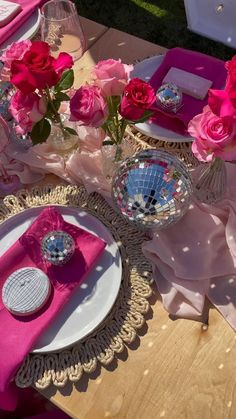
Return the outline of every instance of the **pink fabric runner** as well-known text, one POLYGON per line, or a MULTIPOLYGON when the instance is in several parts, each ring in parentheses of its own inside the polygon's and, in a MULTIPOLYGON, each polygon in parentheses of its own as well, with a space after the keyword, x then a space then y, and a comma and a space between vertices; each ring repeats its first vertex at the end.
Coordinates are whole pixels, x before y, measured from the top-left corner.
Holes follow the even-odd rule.
POLYGON ((229 185, 226 198, 218 204, 213 206, 194 202, 184 217, 175 225, 171 226, 167 229, 154 233, 153 239, 143 245, 143 251, 146 257, 151 260, 153 268, 153 274, 165 308, 169 313, 182 317, 197 319, 202 313, 206 296, 222 314, 232 327, 236 330, 236 238, 235 234, 236 228, 236 196, 235 179, 236 167, 232 164, 227 164, 228 180, 229 185))
MULTIPOLYGON (((64 221, 62 217, 52 206, 42 211, 40 215, 29 228, 21 237, 0 259, 0 270, 1 274, 0 283, 0 292, 5 281, 10 274, 17 269, 27 266, 37 267, 43 270, 49 276, 53 289, 49 301, 44 308, 40 312, 28 317, 20 318, 11 314, 4 306, 0 298, 0 323, 4 326, 1 330, 0 349, 0 391, 2 392, 6 390, 10 381, 25 357, 29 352, 38 338, 69 299, 71 294, 74 290, 85 278, 102 252, 105 246, 104 241, 98 238, 82 229, 64 221), (58 229, 66 231, 74 238, 76 245, 76 250, 70 261, 63 266, 58 267, 47 263, 42 259, 40 249, 40 243, 42 238, 47 232, 58 229)), ((4 395, 0 393, 0 397, 4 395)))
MULTIPOLYGON (((47 0, 13 0, 14 3, 16 3, 20 4, 22 9, 8 24, 1 28, 0 29, 0 45, 5 41, 24 24, 24 23, 33 13, 36 9, 38 7, 42 5, 47 0)), ((7 0, 10 1, 12 0, 7 0)))
MULTIPOLYGON (((175 67, 197 75, 207 79, 213 81, 212 88, 215 89, 220 89, 225 85, 226 75, 225 63, 218 59, 201 53, 180 48, 173 48, 167 52, 162 63, 150 79, 150 83, 155 91, 162 85, 162 81, 171 67, 175 67)), ((176 114, 172 113, 167 113, 160 111, 156 108, 155 116, 152 119, 152 121, 163 127, 183 135, 187 135, 186 129, 190 120, 196 115, 202 112, 203 107, 207 104, 207 98, 203 100, 196 99, 183 93, 183 106, 176 114)))

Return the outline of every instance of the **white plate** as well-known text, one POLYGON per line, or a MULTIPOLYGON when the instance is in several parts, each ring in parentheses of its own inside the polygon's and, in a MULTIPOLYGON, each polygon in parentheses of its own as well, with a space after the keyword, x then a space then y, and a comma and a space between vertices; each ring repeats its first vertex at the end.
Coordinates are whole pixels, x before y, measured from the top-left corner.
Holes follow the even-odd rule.
POLYGON ((0 45, 0 50, 4 50, 5 49, 14 42, 30 39, 31 38, 35 35, 39 28, 40 24, 40 11, 41 10, 37 9, 35 11, 23 25, 7 39, 4 43, 0 45))
MULTIPOLYGON (((75 291, 69 301, 47 330, 39 339, 35 345, 32 352, 36 353, 58 351, 64 348, 72 345, 83 338, 94 330, 104 319, 111 309, 117 297, 121 283, 122 271, 122 267, 120 255, 118 247, 111 234, 99 220, 84 211, 79 209, 60 206, 56 206, 67 222, 79 226, 105 240, 107 244, 105 249, 94 268, 89 274, 84 282, 75 291)), ((44 207, 27 209, 23 212, 14 216, 0 225, 0 256, 22 235, 40 213, 44 207)))
MULTIPOLYGON (((136 124, 135 127, 142 133, 150 137, 161 140, 165 141, 176 142, 192 142, 193 138, 189 136, 183 136, 170 130, 164 128, 150 121, 143 122, 145 123, 136 124)), ((155 56, 144 60, 136 64, 133 71, 131 75, 132 78, 137 77, 143 80, 148 82, 154 73, 163 61, 164 55, 158 55, 160 56, 155 56)))

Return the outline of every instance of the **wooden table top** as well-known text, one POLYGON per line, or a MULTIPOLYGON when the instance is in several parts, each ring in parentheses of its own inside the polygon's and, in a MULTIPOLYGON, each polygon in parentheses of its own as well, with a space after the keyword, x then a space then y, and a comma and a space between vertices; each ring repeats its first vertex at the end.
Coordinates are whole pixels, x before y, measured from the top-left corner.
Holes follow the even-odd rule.
MULTIPOLYGON (((214 309, 210 310, 208 329, 199 322, 187 320, 174 320, 169 318, 168 314, 163 308, 157 293, 154 287, 152 307, 145 326, 140 332, 140 337, 106 369, 104 367, 90 375, 85 374, 77 384, 68 384, 64 389, 56 390, 53 386, 41 393, 73 418, 84 419, 117 418, 138 419, 221 419, 236 419, 236 336, 234 332, 220 314, 214 309)), ((109 58, 119 58, 128 63, 165 52, 164 48, 119 31, 102 27, 94 23, 88 22, 96 39, 82 58, 75 66, 77 87, 88 78, 89 69, 97 60, 109 58)))

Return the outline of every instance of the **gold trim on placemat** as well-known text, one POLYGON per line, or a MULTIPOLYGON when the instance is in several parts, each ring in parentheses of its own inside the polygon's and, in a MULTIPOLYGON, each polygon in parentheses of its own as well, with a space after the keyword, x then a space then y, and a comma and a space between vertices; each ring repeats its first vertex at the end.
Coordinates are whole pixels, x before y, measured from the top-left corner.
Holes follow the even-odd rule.
POLYGON ((122 282, 118 297, 110 313, 102 323, 94 332, 71 348, 63 350, 59 353, 41 354, 29 354, 20 368, 15 379, 17 386, 26 387, 33 385, 40 389, 44 389, 52 384, 58 387, 63 387, 68 381, 75 382, 79 380, 84 372, 91 373, 97 368, 98 363, 108 365, 114 358, 116 353, 122 352, 127 344, 131 343, 136 338, 137 330, 142 327, 145 321, 144 315, 149 311, 149 303, 147 299, 151 296, 152 292, 149 282, 151 275, 151 266, 142 254, 141 245, 147 236, 133 225, 128 223, 113 209, 107 203, 99 194, 95 193, 89 195, 83 187, 59 185, 55 187, 49 185, 42 187, 35 187, 30 190, 21 190, 14 196, 7 196, 0 206, 0 222, 4 222, 8 218, 28 208, 57 204, 82 208, 99 219, 109 230, 118 244, 122 260, 122 282))

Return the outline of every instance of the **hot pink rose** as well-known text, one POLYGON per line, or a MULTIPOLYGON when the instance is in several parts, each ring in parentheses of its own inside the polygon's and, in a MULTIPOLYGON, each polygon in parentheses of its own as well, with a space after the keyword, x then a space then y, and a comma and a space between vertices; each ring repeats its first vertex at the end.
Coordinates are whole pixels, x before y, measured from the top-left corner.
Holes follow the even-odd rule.
POLYGON ((210 89, 209 92, 208 100, 208 104, 214 114, 220 117, 228 117, 226 116, 232 117, 236 114, 236 110, 230 96, 227 91, 223 90, 216 90, 210 89))
POLYGON ((189 134, 195 139, 192 145, 192 150, 196 157, 201 161, 210 161, 215 157, 219 157, 224 160, 230 161, 236 159, 236 124, 233 118, 225 117, 219 117, 214 114, 208 106, 203 109, 203 113, 196 116, 190 121, 188 128, 189 134))
POLYGON ((35 93, 31 93, 26 96, 19 91, 13 95, 9 109, 16 122, 19 124, 17 131, 18 133, 23 134, 31 131, 33 125, 37 122, 42 119, 47 109, 47 102, 45 97, 40 97, 35 93))
POLYGON ((150 109, 152 105, 156 100, 155 93, 153 89, 149 84, 138 78, 133 78, 127 85, 124 91, 120 106, 120 115, 126 119, 133 121, 136 121, 143 117, 145 112, 150 109))
POLYGON ((82 86, 77 90, 75 94, 72 98, 70 102, 70 108, 71 114, 70 121, 78 121, 79 125, 91 126, 95 127, 99 127, 103 124, 106 119, 108 115, 108 109, 107 104, 104 98, 101 93, 100 89, 95 86, 82 86))
POLYGON ((21 41, 13 43, 4 51, 0 58, 0 59, 4 64, 4 65, 1 71, 0 77, 4 80, 9 80, 10 76, 10 71, 12 62, 15 60, 21 60, 26 52, 28 51, 32 44, 30 40, 24 40, 26 41, 21 41))
POLYGON ((127 65, 122 63, 121 60, 107 59, 109 60, 103 60, 99 62, 94 68, 92 72, 92 77, 94 80, 95 85, 101 88, 102 92, 104 96, 118 96, 122 94, 127 83, 129 78, 130 73, 133 69, 133 65, 127 65))
POLYGON ((11 82, 21 91, 26 94, 33 92, 37 89, 42 89, 56 85, 59 81, 64 70, 72 67, 73 63, 72 57, 66 53, 60 53, 57 59, 56 59, 50 55, 50 47, 46 42, 36 41, 31 44, 30 49, 26 52, 21 60, 14 60, 11 65, 11 74, 12 72, 11 82))
POLYGON ((230 87, 231 83, 232 85, 236 85, 236 54, 231 60, 226 62, 225 66, 228 72, 228 76, 226 86, 229 87, 230 87))

